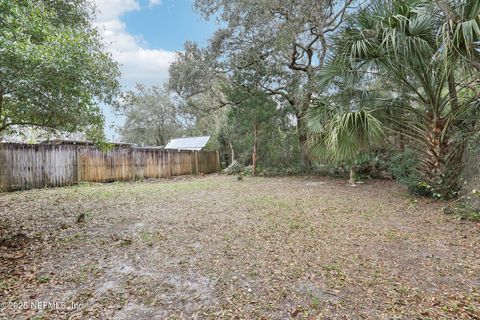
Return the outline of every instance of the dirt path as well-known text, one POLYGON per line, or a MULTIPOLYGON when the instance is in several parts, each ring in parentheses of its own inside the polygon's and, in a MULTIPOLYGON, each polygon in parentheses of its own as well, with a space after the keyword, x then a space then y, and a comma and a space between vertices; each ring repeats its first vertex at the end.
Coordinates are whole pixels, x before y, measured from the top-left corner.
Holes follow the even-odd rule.
POLYGON ((220 319, 290 319, 480 319, 480 225, 456 220, 441 213, 441 203, 411 197, 403 189, 389 181, 370 181, 353 189, 340 180, 304 178, 247 178, 241 181, 229 176, 210 176, 202 178, 185 178, 173 181, 104 184, 0 194, 0 274, 0 302, 4 305, 0 318, 73 319, 220 319), (42 305, 38 303, 64 301, 64 305, 42 305), (79 224, 75 221, 82 212, 86 221, 79 224))

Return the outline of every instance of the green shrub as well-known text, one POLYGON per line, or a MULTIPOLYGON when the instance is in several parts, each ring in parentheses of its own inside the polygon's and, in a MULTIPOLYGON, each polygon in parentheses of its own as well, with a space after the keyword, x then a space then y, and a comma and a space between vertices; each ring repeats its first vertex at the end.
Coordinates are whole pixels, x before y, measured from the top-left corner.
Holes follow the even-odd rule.
POLYGON ((228 167, 223 170, 224 173, 229 175, 241 173, 243 169, 243 167, 238 161, 234 160, 228 167))
POLYGON ((287 176, 298 175, 303 173, 303 171, 300 165, 292 165, 294 166, 282 167, 262 167, 258 170, 256 170, 260 173, 265 176, 287 176))
MULTIPOLYGON (((247 166, 246 166, 243 171, 243 174, 247 176, 251 176, 253 172, 253 166, 251 165, 247 166)), ((257 174, 259 173, 258 166, 257 168, 257 174)))
POLYGON ((335 178, 347 178, 349 175, 349 168, 342 164, 317 164, 313 166, 312 165, 311 173, 315 175, 332 177, 335 178))
POLYGON ((389 170, 395 180, 402 184, 406 185, 411 192, 418 194, 427 195, 431 188, 427 185, 425 183, 421 183, 418 178, 418 174, 415 170, 418 164, 418 161, 414 151, 409 148, 405 148, 403 151, 399 152, 392 156, 389 162, 389 170))
MULTIPOLYGON (((389 165, 391 154, 388 150, 379 149, 359 156, 355 160, 353 164, 356 168, 357 175, 361 178, 378 178, 383 179, 388 178, 392 178, 389 172, 389 165)), ((348 165, 348 171, 350 168, 348 165)))
POLYGON ((410 192, 417 195, 427 197, 433 197, 440 198, 440 196, 437 196, 437 193, 435 193, 433 187, 425 182, 421 181, 414 182, 416 181, 412 180, 407 186, 408 186, 410 192))
POLYGON ((348 178, 351 166, 355 166, 355 170, 360 179, 380 178, 382 179, 391 178, 388 168, 388 164, 390 153, 385 150, 376 150, 369 153, 366 153, 359 156, 350 164, 340 163, 335 163, 317 164, 312 167, 311 173, 316 175, 333 177, 334 178, 348 178))
POLYGON ((463 220, 467 220, 476 222, 480 222, 480 207, 478 203, 472 202, 470 197, 461 199, 461 201, 456 202, 452 205, 447 206, 443 211, 447 214, 453 214, 459 218, 463 220))

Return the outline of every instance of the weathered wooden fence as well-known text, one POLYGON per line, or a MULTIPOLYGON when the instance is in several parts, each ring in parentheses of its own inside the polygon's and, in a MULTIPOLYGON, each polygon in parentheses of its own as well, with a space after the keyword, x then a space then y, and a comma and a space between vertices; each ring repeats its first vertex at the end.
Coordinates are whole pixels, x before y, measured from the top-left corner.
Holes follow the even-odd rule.
POLYGON ((71 185, 82 181, 95 182, 121 181, 148 178, 159 178, 190 174, 219 172, 219 161, 217 151, 185 151, 165 150, 153 148, 139 148, 126 145, 119 145, 108 151, 98 150, 95 146, 86 144, 34 144, 0 143, 0 190, 14 190, 71 185))

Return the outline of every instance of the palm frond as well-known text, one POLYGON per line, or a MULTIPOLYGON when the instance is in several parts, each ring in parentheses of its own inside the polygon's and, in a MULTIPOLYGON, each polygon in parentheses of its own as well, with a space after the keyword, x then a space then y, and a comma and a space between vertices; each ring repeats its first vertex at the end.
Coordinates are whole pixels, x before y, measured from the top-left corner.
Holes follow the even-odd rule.
POLYGON ((325 159, 334 159, 338 161, 351 161, 360 153, 382 142, 385 136, 385 131, 383 123, 375 117, 372 111, 362 110, 339 113, 325 117, 325 113, 310 114, 308 123, 312 131, 312 136, 309 145, 312 154, 318 158, 325 159))

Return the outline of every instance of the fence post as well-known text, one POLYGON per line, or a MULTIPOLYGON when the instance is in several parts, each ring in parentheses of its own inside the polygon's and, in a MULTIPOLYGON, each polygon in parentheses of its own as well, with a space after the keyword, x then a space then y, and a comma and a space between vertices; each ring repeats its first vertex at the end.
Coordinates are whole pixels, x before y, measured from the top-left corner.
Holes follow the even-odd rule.
POLYGON ((1 143, 3 144, 0 144, 0 191, 8 189, 6 175, 7 168, 5 167, 7 166, 5 152, 5 144, 1 143))
POLYGON ((220 172, 220 159, 219 152, 217 149, 216 153, 216 157, 217 163, 216 165, 217 173, 220 172))
POLYGON ((75 145, 76 166, 76 183, 78 184, 81 180, 81 162, 80 147, 79 145, 75 145))
POLYGON ((172 168, 171 157, 170 150, 167 150, 168 158, 168 177, 171 178, 172 172, 172 168))
POLYGON ((131 168, 130 169, 131 173, 131 177, 130 180, 135 181, 137 177, 136 162, 136 158, 135 160, 136 154, 134 153, 136 153, 134 148, 129 147, 129 160, 131 168))
POLYGON ((196 168, 195 172, 198 176, 199 172, 198 163, 198 151, 194 151, 195 157, 195 170, 196 168))

